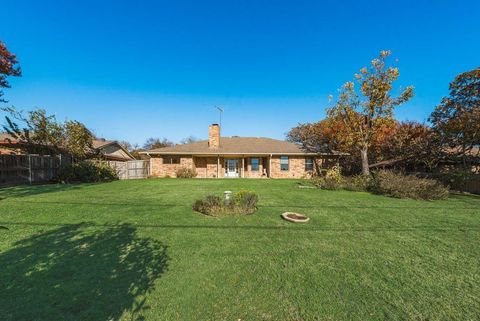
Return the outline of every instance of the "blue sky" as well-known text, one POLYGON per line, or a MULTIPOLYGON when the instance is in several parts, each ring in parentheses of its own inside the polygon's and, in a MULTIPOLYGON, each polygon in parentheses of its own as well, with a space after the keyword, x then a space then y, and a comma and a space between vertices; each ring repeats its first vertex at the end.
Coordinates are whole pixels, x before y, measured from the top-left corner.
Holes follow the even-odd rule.
POLYGON ((26 110, 41 107, 57 115, 58 119, 77 119, 88 125, 97 135, 142 144, 147 137, 166 137, 175 141, 187 136, 206 137, 208 124, 219 120, 214 105, 225 106, 222 135, 260 136, 283 138, 287 131, 298 123, 316 121, 323 117, 329 94, 336 94, 338 88, 383 49, 391 49, 400 69, 399 86, 414 85, 416 97, 398 109, 397 118, 424 121, 434 107, 448 91, 448 85, 455 75, 480 66, 480 1, 266 1, 89 1, 15 1, 2 2, 2 16, 0 20, 0 38, 19 58, 23 72, 22 78, 11 79, 12 89, 7 89, 5 95, 11 104, 26 110))

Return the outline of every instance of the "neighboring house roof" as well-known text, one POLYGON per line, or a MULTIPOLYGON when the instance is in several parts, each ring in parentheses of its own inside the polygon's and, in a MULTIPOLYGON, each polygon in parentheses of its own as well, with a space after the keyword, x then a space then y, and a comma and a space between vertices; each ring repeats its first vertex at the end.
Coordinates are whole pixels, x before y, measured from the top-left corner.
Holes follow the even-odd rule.
POLYGON ((14 155, 18 154, 22 154, 21 149, 19 149, 19 145, 15 139, 10 135, 5 133, 0 133, 0 154, 10 154, 14 155))
POLYGON ((126 161, 135 159, 131 154, 116 141, 101 139, 94 139, 92 143, 93 143, 93 148, 98 151, 105 158, 109 160, 126 161))
POLYGON ((0 144, 15 144, 17 143, 16 139, 13 138, 10 134, 4 133, 0 133, 0 144))
POLYGON ((397 158, 395 159, 390 159, 382 161, 372 164, 369 165, 369 168, 374 168, 388 166, 392 166, 399 162, 406 160, 403 158, 397 158))
POLYGON ((140 152, 140 154, 197 154, 201 155, 234 154, 260 154, 303 155, 307 154, 316 155, 341 155, 343 154, 334 152, 330 153, 310 153, 304 150, 298 145, 291 142, 278 140, 269 138, 251 137, 232 137, 220 137, 220 147, 216 148, 210 148, 208 145, 208 140, 199 141, 187 144, 183 144, 167 147, 148 150, 140 152))
MULTIPOLYGON (((92 141, 94 150, 98 151, 103 157, 109 160, 116 160, 121 161, 132 160, 135 158, 116 141, 101 139, 95 139, 92 141)), ((10 135, 6 133, 0 133, 0 146, 11 147, 15 147, 15 145, 19 145, 16 139, 10 135)), ((8 151, 3 149, 2 148, 1 153, 5 153, 8 151)))
MULTIPOLYGON (((393 166, 398 163, 409 160, 408 158, 395 158, 393 159, 389 159, 382 161, 369 165, 369 168, 373 168, 384 167, 393 166)), ((470 157, 470 159, 477 160, 477 164, 480 160, 478 158, 480 155, 480 146, 474 146, 473 148, 466 153, 466 156, 470 157)), ((444 149, 444 151, 450 154, 454 155, 460 152, 460 147, 456 148, 448 148, 444 149)), ((412 159, 416 159, 414 158, 409 158, 412 159)))
POLYGON ((116 143, 116 141, 112 141, 103 139, 94 139, 92 142, 94 149, 98 149, 108 145, 116 143))
MULTIPOLYGON (((466 155, 475 157, 480 156, 480 146, 474 146, 469 150, 467 151, 466 155)), ((455 148, 450 147, 446 149, 447 152, 453 154, 458 154, 462 152, 462 148, 460 146, 458 147, 453 147, 455 148)))

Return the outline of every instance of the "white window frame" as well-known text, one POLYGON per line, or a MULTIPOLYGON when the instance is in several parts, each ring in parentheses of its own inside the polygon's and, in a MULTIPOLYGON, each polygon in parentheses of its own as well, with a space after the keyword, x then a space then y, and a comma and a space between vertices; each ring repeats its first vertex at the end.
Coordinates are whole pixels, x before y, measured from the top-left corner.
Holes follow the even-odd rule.
POLYGON ((250 158, 251 171, 254 172, 258 172, 260 167, 260 159, 257 157, 252 157, 254 158, 250 158), (257 161, 256 165, 256 169, 254 169, 253 164, 253 160, 256 160, 257 161))
POLYGON ((280 170, 283 171, 289 171, 289 157, 287 156, 280 156, 280 170), (286 168, 282 167, 285 165, 286 165, 286 168))
POLYGON ((315 163, 314 158, 310 157, 306 157, 308 158, 305 158, 305 171, 313 171, 314 169, 314 165, 315 163), (307 168, 307 165, 311 166, 311 168, 307 168))

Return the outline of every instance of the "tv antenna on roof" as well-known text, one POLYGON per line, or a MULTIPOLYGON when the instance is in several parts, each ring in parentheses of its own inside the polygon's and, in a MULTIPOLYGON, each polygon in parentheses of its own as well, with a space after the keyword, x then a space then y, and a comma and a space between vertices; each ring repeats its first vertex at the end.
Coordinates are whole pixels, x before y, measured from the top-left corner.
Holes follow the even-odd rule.
POLYGON ((219 125, 221 129, 222 127, 222 113, 224 112, 224 108, 219 106, 215 106, 215 107, 219 112, 219 125))

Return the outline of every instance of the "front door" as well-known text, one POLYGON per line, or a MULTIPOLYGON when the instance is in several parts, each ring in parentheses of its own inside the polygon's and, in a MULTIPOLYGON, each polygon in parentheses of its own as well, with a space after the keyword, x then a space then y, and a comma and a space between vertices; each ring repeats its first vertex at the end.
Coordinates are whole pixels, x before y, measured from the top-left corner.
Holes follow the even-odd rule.
POLYGON ((239 177, 238 159, 227 159, 226 162, 226 177, 239 177))

